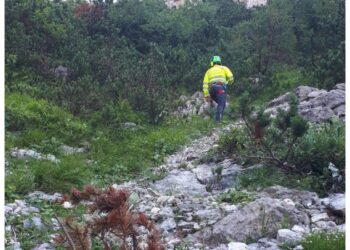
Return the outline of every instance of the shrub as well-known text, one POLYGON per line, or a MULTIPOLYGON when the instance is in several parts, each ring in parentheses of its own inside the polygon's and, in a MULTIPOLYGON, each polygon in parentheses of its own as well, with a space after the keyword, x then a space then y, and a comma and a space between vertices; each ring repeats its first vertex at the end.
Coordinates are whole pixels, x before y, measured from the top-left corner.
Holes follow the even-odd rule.
POLYGON ((321 232, 323 233, 319 233, 308 236, 302 243, 303 249, 306 250, 345 250, 345 234, 343 233, 329 233, 321 232))
POLYGON ((218 197, 218 201, 221 202, 227 202, 233 204, 241 203, 243 204, 251 202, 253 199, 251 195, 248 192, 244 191, 237 190, 234 188, 232 188, 227 191, 223 193, 218 197))
MULTIPOLYGON (((7 131, 20 131, 25 132, 28 136, 30 130, 42 131, 45 135, 46 140, 52 137, 57 137, 66 142, 71 142, 76 141, 84 137, 87 133, 87 126, 74 117, 62 108, 55 106, 44 100, 37 100, 25 95, 14 93, 6 95, 5 106, 5 127, 7 131)), ((30 137, 24 140, 26 141, 30 141, 30 137)), ((35 142, 35 137, 32 138, 35 142)))
POLYGON ((56 164, 48 161, 37 161, 31 166, 34 176, 34 180, 36 188, 42 190, 46 192, 54 192, 52 191, 67 192, 73 186, 81 187, 85 182, 91 178, 91 171, 88 166, 85 162, 83 158, 81 158, 76 155, 66 156, 67 157, 62 158, 60 162, 56 164))
POLYGON ((242 140, 244 136, 244 130, 241 128, 233 128, 233 129, 225 133, 221 136, 220 137, 218 143, 219 147, 218 151, 230 155, 240 150, 242 146, 242 140))
POLYGON ((345 124, 338 120, 333 120, 329 123, 325 123, 318 125, 313 125, 310 129, 301 140, 297 147, 295 149, 295 156, 294 160, 296 164, 301 165, 301 164, 305 167, 307 167, 318 173, 323 173, 323 169, 328 167, 329 162, 332 162, 338 169, 343 170, 345 169, 345 124))
POLYGON ((14 159, 10 161, 10 166, 7 167, 5 194, 7 198, 11 198, 14 195, 23 195, 38 189, 47 192, 52 192, 56 191, 61 192, 68 192, 72 186, 81 187, 84 183, 92 177, 91 171, 86 164, 84 159, 79 157, 76 155, 70 155, 62 158, 58 164, 47 160, 20 160, 14 159))
POLYGON ((14 198, 18 198, 18 195, 23 195, 35 189, 35 177, 34 175, 29 169, 24 167, 13 171, 10 171, 10 173, 6 175, 5 186, 5 197, 7 201, 13 200, 14 198))
POLYGON ((230 132, 220 138, 219 143, 220 147, 220 151, 233 156, 244 164, 252 164, 261 163, 268 166, 275 166, 286 171, 288 174, 292 173, 300 175, 296 179, 303 180, 308 187, 321 194, 325 194, 328 190, 337 191, 342 191, 345 187, 344 183, 345 153, 345 125, 340 121, 335 119, 330 122, 319 125, 308 123, 297 114, 297 99, 291 95, 289 100, 290 108, 288 111, 280 110, 275 118, 271 118, 265 113, 263 107, 256 111, 249 105, 250 101, 248 94, 244 94, 240 100, 239 110, 246 126, 239 128, 235 128, 230 132), (333 181, 331 173, 327 168, 331 162, 339 169, 340 178, 333 181))

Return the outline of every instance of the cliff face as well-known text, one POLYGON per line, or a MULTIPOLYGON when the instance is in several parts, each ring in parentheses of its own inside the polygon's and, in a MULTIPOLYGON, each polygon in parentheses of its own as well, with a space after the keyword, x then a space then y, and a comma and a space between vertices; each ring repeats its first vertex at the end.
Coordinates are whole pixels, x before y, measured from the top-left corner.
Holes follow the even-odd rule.
MULTIPOLYGON (((236 1, 245 3, 247 7, 247 8, 251 8, 255 6, 261 5, 265 5, 267 4, 267 0, 236 0, 236 1)), ((165 0, 166 4, 169 8, 174 8, 178 9, 179 8, 185 4, 186 0, 165 0)), ((188 0, 192 2, 194 1, 190 0, 188 0)))

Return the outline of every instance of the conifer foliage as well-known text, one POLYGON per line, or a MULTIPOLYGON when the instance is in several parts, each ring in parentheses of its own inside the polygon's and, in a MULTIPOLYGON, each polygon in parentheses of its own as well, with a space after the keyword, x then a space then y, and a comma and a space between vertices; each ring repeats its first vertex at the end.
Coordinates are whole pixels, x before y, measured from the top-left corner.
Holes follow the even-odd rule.
POLYGON ((55 238, 56 243, 64 246, 68 249, 83 250, 87 250, 92 249, 92 242, 99 242, 103 244, 103 249, 108 250, 112 249, 117 246, 122 250, 136 250, 141 249, 141 244, 146 243, 142 249, 155 250, 161 250, 165 249, 161 242, 160 235, 155 226, 154 222, 149 220, 144 213, 132 212, 128 202, 129 193, 123 189, 117 190, 111 186, 103 190, 98 189, 92 186, 86 186, 83 191, 79 191, 75 188, 72 188, 70 196, 65 196, 63 201, 71 201, 74 205, 83 204, 88 204, 88 210, 89 216, 83 223, 79 222, 79 218, 70 218, 58 219, 63 232, 55 238))
POLYGON ((257 159, 277 166, 289 171, 298 172, 303 172, 294 163, 294 150, 303 136, 307 131, 309 126, 306 120, 299 116, 297 110, 298 101, 296 97, 292 95, 289 96, 289 110, 278 109, 278 115, 274 118, 270 117, 270 114, 265 112, 263 107, 256 111, 255 112, 249 104, 250 101, 247 93, 245 93, 240 100, 239 109, 241 117, 245 124, 245 129, 246 133, 242 136, 237 136, 238 144, 241 149, 241 157, 252 160, 253 159, 257 159))

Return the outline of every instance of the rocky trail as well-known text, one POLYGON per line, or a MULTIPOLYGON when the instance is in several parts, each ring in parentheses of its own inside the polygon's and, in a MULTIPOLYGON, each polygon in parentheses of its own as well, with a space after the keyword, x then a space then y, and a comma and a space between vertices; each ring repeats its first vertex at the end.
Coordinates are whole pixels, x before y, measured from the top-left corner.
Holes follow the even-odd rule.
MULTIPOLYGON (((209 135, 193 141, 189 146, 185 146, 174 154, 167 157, 164 164, 153 171, 166 173, 162 179, 153 182, 145 180, 132 181, 118 185, 114 185, 115 189, 124 188, 130 192, 130 202, 136 211, 144 212, 147 216, 155 221, 161 233, 167 249, 230 249, 234 250, 247 249, 251 250, 260 249, 281 249, 278 245, 285 244, 301 249, 298 243, 309 233, 321 230, 332 231, 344 231, 345 201, 344 194, 335 194, 328 198, 320 199, 316 193, 290 189, 279 186, 274 186, 250 194, 254 199, 246 204, 232 204, 216 201, 219 195, 234 184, 237 177, 244 169, 229 159, 213 162, 199 164, 199 159, 204 156, 209 150, 215 147, 220 134, 234 126, 239 126, 239 124, 232 124, 222 129, 216 129, 209 135), (212 182, 215 177, 215 171, 218 167, 222 169, 220 181, 212 182)), ((45 228, 40 216, 40 212, 38 208, 26 205, 26 201, 16 201, 15 203, 7 204, 5 208, 6 217, 11 216, 24 216, 32 213, 32 219, 23 220, 24 227, 45 228)), ((61 194, 48 195, 38 191, 27 196, 27 200, 36 199, 52 201, 59 199, 61 194)), ((50 243, 44 243, 35 249, 54 249, 50 243)), ((19 243, 13 242, 14 249, 21 249, 19 243)), ((58 228, 56 220, 52 218, 52 223, 58 228)))
POLYGON ((166 176, 162 179, 141 187, 135 182, 131 182, 116 186, 116 188, 126 188, 134 193, 137 201, 135 205, 136 210, 144 212, 157 223, 166 243, 167 249, 229 249, 234 250, 247 249, 251 250, 266 249, 282 249, 278 246, 286 244, 297 249, 301 249, 298 243, 309 233, 319 231, 344 231, 345 201, 344 194, 335 194, 327 198, 320 199, 316 193, 291 189, 279 186, 274 186, 250 194, 254 200, 246 204, 231 204, 217 201, 218 196, 234 184, 237 177, 245 169, 228 159, 217 162, 197 164, 199 158, 215 146, 220 133, 238 124, 233 124, 220 131, 216 129, 211 135, 198 139, 175 154, 168 157, 163 165, 155 171, 167 171, 166 176), (208 185, 215 177, 213 173, 218 168, 222 168, 222 177, 208 193, 208 185), (243 243, 250 241, 250 244, 243 243))
MULTIPOLYGON (((253 192, 248 193, 252 200, 245 203, 232 204, 218 201, 219 195, 233 187, 240 173, 248 169, 234 163, 231 159, 218 159, 210 161, 200 161, 210 150, 216 147, 219 136, 233 127, 242 125, 238 122, 219 129, 214 129, 210 134, 193 141, 190 145, 184 146, 174 154, 167 157, 162 165, 154 169, 154 174, 163 176, 157 180, 141 179, 113 186, 117 189, 124 188, 130 193, 129 202, 135 211, 143 212, 156 223, 167 249, 244 250, 277 250, 286 245, 295 250, 303 248, 299 242, 309 234, 320 231, 332 232, 336 231, 345 232, 345 194, 333 194, 325 198, 320 198, 316 193, 288 188, 280 186, 274 186, 253 192)), ((26 201, 35 200, 46 200, 52 202, 61 198, 61 194, 48 195, 41 192, 35 192, 28 195, 25 200, 18 200, 5 206, 5 214, 7 219, 13 217, 27 217, 23 221, 24 228, 34 228, 44 231, 46 226, 43 222, 38 207, 28 205, 26 201)), ((305 87, 298 89, 300 97, 304 96, 302 105, 304 114, 312 113, 311 120, 319 121, 324 110, 334 113, 324 102, 326 96, 332 94, 341 95, 345 94, 345 87, 338 85, 336 91, 330 92, 324 92, 305 87), (306 108, 316 108, 316 112, 309 112, 306 108)), ((201 97, 194 95, 195 101, 186 103, 186 113, 197 113, 201 108, 195 100, 201 97)), ((286 107, 284 96, 271 101, 269 109, 274 110, 273 105, 286 107)), ((330 97, 332 104, 331 108, 344 106, 345 102, 340 98, 336 99, 330 97), (336 106, 333 100, 337 100, 336 106)), ((52 243, 42 243, 35 250, 54 249, 52 243)), ((10 240, 14 249, 21 249, 20 243, 15 238, 10 240)), ((56 231, 60 228, 53 217, 51 222, 56 231)), ((6 231, 11 232, 11 226, 7 226, 6 231)), ((344 111, 339 117, 344 118, 344 111)), ((72 206, 66 204, 68 210, 72 206)))

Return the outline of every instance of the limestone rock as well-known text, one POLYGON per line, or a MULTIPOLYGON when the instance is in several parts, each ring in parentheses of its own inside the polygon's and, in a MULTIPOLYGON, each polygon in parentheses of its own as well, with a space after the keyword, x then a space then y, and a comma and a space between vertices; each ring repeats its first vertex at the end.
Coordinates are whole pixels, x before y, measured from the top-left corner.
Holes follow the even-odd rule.
POLYGON ((296 88, 295 91, 294 91, 298 98, 300 102, 308 99, 308 95, 312 92, 318 90, 317 88, 306 86, 300 86, 296 88))
MULTIPOLYGON (((345 84, 339 84, 332 90, 328 91, 306 86, 300 86, 296 88, 294 92, 299 100, 298 111, 301 116, 307 120, 312 122, 319 123, 329 120, 334 116, 338 117, 343 121, 345 121, 345 84)), ((276 116, 279 108, 285 110, 289 109, 288 99, 289 92, 285 94, 272 100, 267 106, 266 112, 270 113, 272 117, 276 116)))
POLYGON ((307 95, 307 98, 314 98, 320 96, 318 95, 323 95, 327 93, 327 91, 322 89, 323 90, 317 90, 319 89, 315 90, 311 92, 307 95))
POLYGON ((176 223, 174 219, 175 218, 170 218, 166 220, 162 222, 162 223, 159 227, 161 230, 166 231, 170 231, 176 228, 176 223))
POLYGON ((60 162, 56 157, 50 154, 46 155, 42 154, 39 153, 34 150, 28 149, 24 149, 12 148, 10 154, 13 157, 22 159, 26 159, 31 158, 39 160, 48 160, 53 162, 56 163, 60 162))
POLYGON ((285 214, 289 214, 288 219, 290 224, 309 224, 308 217, 305 213, 300 211, 296 212, 289 212, 283 205, 281 200, 264 197, 256 200, 246 205, 242 208, 228 215, 218 222, 213 227, 212 234, 206 240, 209 244, 223 243, 227 242, 227 238, 242 242, 246 241, 248 238, 253 239, 257 239, 262 237, 263 233, 270 236, 276 235, 278 228, 282 221, 286 219, 285 214))
POLYGON ((45 228, 44 224, 42 222, 41 218, 36 216, 35 217, 29 218, 23 221, 23 227, 26 229, 30 228, 34 228, 38 230, 44 230, 45 228))
POLYGON ((44 243, 34 248, 33 250, 54 250, 55 248, 54 246, 49 243, 44 243))
POLYGON ((228 250, 248 250, 248 246, 244 243, 238 242, 230 242, 228 245, 228 250))
POLYGON ((303 237, 299 234, 295 232, 288 229, 279 229, 277 235, 277 240, 280 245, 287 245, 292 247, 297 245, 299 242, 303 240, 303 237))
POLYGON ((332 110, 332 109, 326 106, 307 107, 308 108, 306 108, 302 106, 300 109, 300 115, 304 118, 310 121, 317 123, 321 123, 331 119, 335 114, 332 110))
POLYGON ((197 180, 196 175, 189 171, 175 171, 177 170, 170 172, 170 174, 163 179, 158 181, 154 183, 154 188, 165 194, 171 193, 175 193, 180 192, 193 194, 204 195, 207 193, 204 185, 200 184, 197 180))
POLYGON ((321 221, 325 221, 329 220, 329 217, 327 213, 323 213, 319 214, 312 216, 311 221, 312 222, 314 223, 323 220, 321 221))
POLYGON ((310 231, 308 227, 304 226, 296 225, 294 225, 291 230, 301 235, 305 235, 309 234, 310 231))
POLYGON ((258 195, 258 197, 269 197, 283 200, 288 199, 289 199, 295 203, 297 203, 301 204, 306 207, 310 206, 319 202, 319 198, 317 194, 314 192, 305 191, 296 189, 291 189, 277 185, 263 189, 258 195))
POLYGON ((336 88, 342 90, 346 91, 345 90, 345 83, 338 83, 337 85, 336 83, 336 88))
POLYGON ((267 107, 271 107, 278 106, 285 103, 288 103, 289 99, 291 93, 289 92, 287 92, 287 93, 274 99, 270 102, 269 103, 267 106, 267 107))
POLYGON ((59 193, 55 193, 51 195, 52 194, 47 194, 41 191, 36 191, 27 195, 27 199, 28 198, 33 201, 37 200, 41 200, 51 202, 55 202, 61 199, 62 199, 63 196, 59 193))
POLYGON ((67 145, 62 145, 61 144, 60 149, 64 154, 69 155, 77 153, 84 153, 85 151, 85 149, 83 148, 79 148, 71 147, 67 145))
POLYGON ((329 203, 328 207, 335 213, 338 213, 342 215, 345 215, 345 194, 338 193, 340 194, 334 194, 329 197, 329 203))
POLYGON ((68 75, 68 68, 61 65, 60 65, 54 69, 54 73, 56 77, 61 77, 66 78, 68 75))

